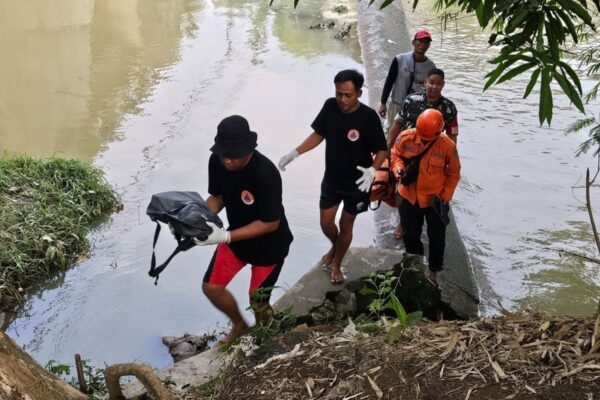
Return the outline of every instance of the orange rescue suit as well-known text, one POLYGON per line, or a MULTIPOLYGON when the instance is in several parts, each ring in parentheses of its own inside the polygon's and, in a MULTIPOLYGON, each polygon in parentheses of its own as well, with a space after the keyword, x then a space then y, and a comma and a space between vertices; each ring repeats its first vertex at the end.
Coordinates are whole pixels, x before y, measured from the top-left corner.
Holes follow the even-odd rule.
MULTIPOLYGON (((412 204, 416 204, 417 198, 420 208, 430 207, 433 196, 439 196, 445 203, 450 201, 460 178, 460 171, 461 167, 456 145, 445 133, 441 133, 436 141, 421 159, 417 181, 407 186, 398 184, 398 194, 412 204)), ((405 164, 401 157, 411 158, 422 152, 426 145, 417 134, 415 128, 403 131, 398 137, 392 149, 391 154, 392 171, 396 173, 399 169, 405 169, 405 164)))

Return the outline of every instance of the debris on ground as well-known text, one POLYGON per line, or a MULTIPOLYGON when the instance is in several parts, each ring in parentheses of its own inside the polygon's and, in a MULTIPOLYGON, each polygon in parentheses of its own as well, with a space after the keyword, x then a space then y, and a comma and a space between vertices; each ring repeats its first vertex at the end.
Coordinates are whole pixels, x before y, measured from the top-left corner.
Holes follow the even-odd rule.
POLYGON ((385 329, 390 322, 384 319, 376 324, 356 324, 350 329, 340 326, 317 326, 309 328, 304 341, 286 344, 283 336, 275 339, 280 342, 279 354, 255 353, 240 358, 218 378, 188 393, 185 399, 245 399, 252 398, 290 400, 297 399, 442 399, 453 400, 496 399, 520 400, 531 399, 565 400, 578 399, 600 399, 600 317, 551 317, 541 314, 513 313, 503 310, 503 315, 466 321, 423 322, 404 329, 399 340, 391 343, 385 329))

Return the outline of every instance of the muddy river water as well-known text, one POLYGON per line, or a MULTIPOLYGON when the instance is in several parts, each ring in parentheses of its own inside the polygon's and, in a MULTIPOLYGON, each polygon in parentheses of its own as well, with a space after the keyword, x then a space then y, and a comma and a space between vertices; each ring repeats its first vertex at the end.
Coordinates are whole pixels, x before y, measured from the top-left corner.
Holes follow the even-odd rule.
MULTIPOLYGON (((9 0, 0 5, 0 137, 0 150, 42 156, 58 155, 90 161, 106 171, 108 181, 117 188, 126 207, 92 233, 92 256, 31 297, 23 314, 8 328, 8 333, 42 364, 51 359, 69 363, 76 352, 98 365, 138 360, 160 367, 172 362, 160 336, 203 332, 223 325, 223 317, 206 300, 199 286, 213 249, 197 248, 177 256, 156 285, 147 275, 154 226, 144 213, 152 193, 168 190, 195 190, 206 194, 208 153, 220 118, 233 114, 245 115, 259 136, 259 150, 274 161, 294 147, 311 131, 309 126, 325 99, 333 95, 333 75, 342 68, 361 68, 361 50, 355 29, 343 40, 335 37, 356 16, 352 2, 303 0, 295 12, 288 1, 275 1, 271 8, 266 0, 229 1, 51 0, 24 2, 9 0), (336 21, 336 28, 327 30, 308 28, 328 20, 336 21), (345 3, 350 11, 340 16, 330 10, 345 3)), ((483 301, 482 312, 493 313, 498 299, 508 308, 523 305, 542 307, 552 313, 584 314, 594 310, 599 281, 596 266, 557 250, 595 254, 581 189, 570 189, 580 183, 586 167, 595 165, 591 157, 573 158, 582 136, 564 136, 563 129, 579 117, 566 101, 557 99, 552 128, 538 126, 536 97, 521 99, 526 82, 519 80, 482 93, 483 79, 494 51, 485 47, 487 37, 470 19, 461 19, 442 34, 434 12, 424 6, 417 14, 407 14, 408 30, 426 25, 435 37, 429 54, 447 74, 446 95, 458 104, 460 121, 459 149, 463 165, 463 178, 455 197, 454 208, 458 226, 474 263, 483 301)), ((317 205, 324 156, 322 147, 297 159, 284 174, 284 204, 295 239, 274 295, 278 297, 318 260, 328 247, 319 229, 317 205)), ((358 219, 353 246, 374 245, 374 219, 368 213, 358 219)), ((247 307, 248 270, 241 272, 230 285, 242 307, 247 307)), ((380 39, 401 51, 407 50, 406 27, 380 39)), ((167 234, 159 239, 159 257, 168 255, 173 243, 167 234)), ((390 59, 380 63, 387 70, 390 59)))

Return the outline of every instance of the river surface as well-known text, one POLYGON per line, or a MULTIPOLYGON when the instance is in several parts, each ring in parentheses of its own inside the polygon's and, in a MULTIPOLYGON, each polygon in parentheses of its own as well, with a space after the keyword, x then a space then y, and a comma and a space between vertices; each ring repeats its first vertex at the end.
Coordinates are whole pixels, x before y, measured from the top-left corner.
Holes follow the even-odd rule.
MULTIPOLYGON (((295 12, 288 2, 259 0, 238 1, 40 0, 29 2, 10 0, 0 4, 0 56, 4 61, 0 66, 0 150, 42 156, 57 155, 90 161, 107 172, 107 180, 117 188, 126 207, 91 234, 93 247, 90 258, 58 277, 47 287, 32 296, 24 312, 7 332, 42 364, 51 359, 69 363, 76 352, 98 365, 142 360, 160 368, 172 362, 160 337, 225 328, 224 317, 209 304, 199 288, 213 249, 197 248, 177 256, 155 285, 147 275, 154 226, 144 213, 152 193, 169 190, 195 190, 205 195, 207 186, 207 164, 218 121, 231 114, 245 115, 258 135, 259 150, 275 161, 303 140, 324 100, 334 94, 332 79, 343 68, 361 68, 361 51, 355 29, 344 41, 335 37, 342 25, 355 20, 352 2, 303 0, 295 12), (336 29, 308 29, 324 21, 322 14, 336 22, 336 29), (341 17, 330 10, 345 3, 351 11, 341 17)), ((482 93, 483 79, 494 51, 486 48, 487 38, 471 19, 461 19, 443 35, 430 7, 421 7, 417 14, 407 13, 408 27, 427 26, 435 37, 429 54, 448 75, 444 93, 458 105, 460 121, 459 149, 463 165, 463 178, 455 197, 454 208, 459 228, 474 261, 484 312, 495 312, 497 299, 510 309, 522 305, 541 307, 552 313, 582 314, 594 311, 599 281, 596 266, 557 252, 561 249, 596 255, 580 189, 570 189, 580 183, 586 166, 595 166, 591 157, 573 158, 582 136, 564 136, 562 130, 580 115, 563 100, 557 100, 552 128, 538 127, 536 96, 521 100, 526 81, 518 80, 482 93)), ((295 239, 275 291, 275 299, 308 270, 329 247, 319 229, 317 206, 325 152, 321 147, 297 159, 283 174, 285 207, 295 239)), ((373 217, 369 214, 358 217, 353 246, 368 246, 374 243, 373 217)), ((230 285, 242 308, 247 306, 248 271, 242 271, 230 285)), ((164 232, 158 243, 159 260, 170 253, 174 241, 164 232)), ((406 51, 407 38, 398 32, 381 39, 406 51)), ((381 62, 387 70, 390 59, 381 62)))

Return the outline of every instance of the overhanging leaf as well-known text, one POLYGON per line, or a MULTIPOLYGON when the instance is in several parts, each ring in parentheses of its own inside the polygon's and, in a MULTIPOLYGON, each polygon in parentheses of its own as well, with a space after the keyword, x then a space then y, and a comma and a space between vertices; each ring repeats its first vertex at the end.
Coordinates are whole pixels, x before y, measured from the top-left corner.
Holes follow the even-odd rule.
POLYGON ((532 73, 529 84, 527 86, 523 98, 527 98, 535 85, 540 74, 541 69, 538 68, 532 73))
POLYGON ((383 9, 392 3, 395 0, 386 0, 381 4, 380 9, 383 9))
POLYGON ((507 80, 509 80, 522 73, 530 69, 535 66, 536 66, 536 63, 525 63, 514 68, 507 72, 501 77, 498 79, 497 84, 499 84, 507 80))
POLYGON ((558 72, 553 70, 553 75, 554 79, 558 82, 560 86, 563 91, 571 101, 578 109, 579 111, 584 112, 584 107, 581 98, 571 83, 567 80, 565 76, 558 72))
POLYGON ((550 85, 551 80, 549 71, 547 69, 543 69, 541 73, 540 99, 539 110, 539 120, 541 125, 547 120, 549 125, 551 122, 553 110, 553 102, 551 90, 550 85))

